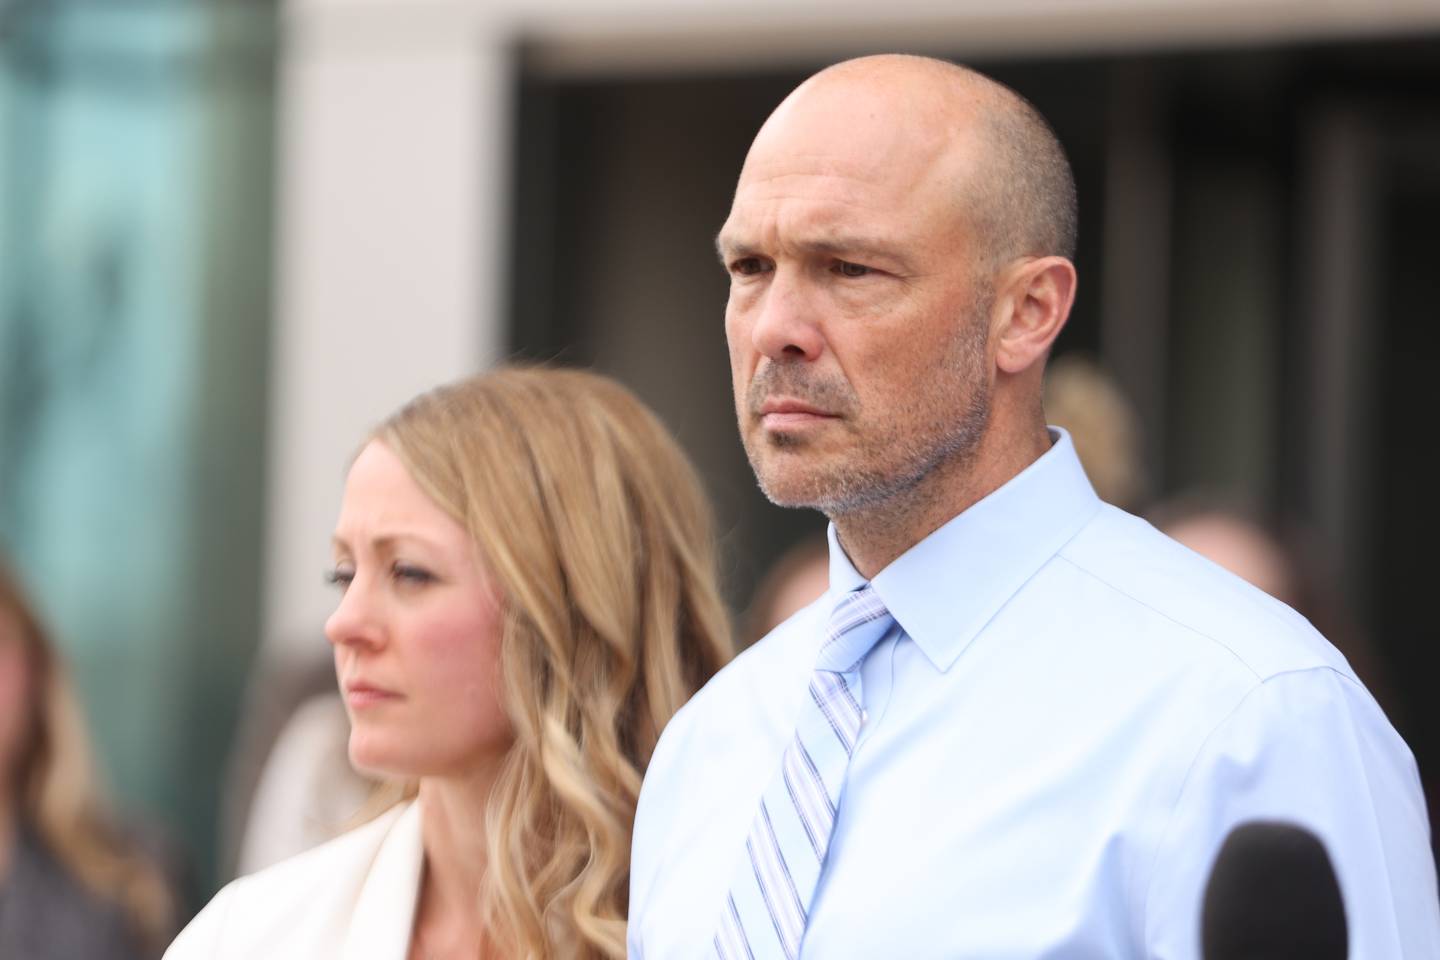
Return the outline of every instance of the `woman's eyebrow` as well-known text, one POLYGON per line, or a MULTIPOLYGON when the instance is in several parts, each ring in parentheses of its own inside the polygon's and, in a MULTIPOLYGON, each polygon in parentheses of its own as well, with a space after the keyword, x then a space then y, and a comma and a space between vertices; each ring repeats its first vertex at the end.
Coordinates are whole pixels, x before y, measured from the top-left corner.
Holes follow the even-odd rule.
MULTIPOLYGON (((392 533, 383 533, 369 539, 368 544, 376 553, 394 552, 397 546, 406 541, 433 548, 437 546, 433 541, 419 533, 407 531, 401 531, 392 533)), ((331 538, 333 548, 339 551, 352 552, 352 544, 342 535, 336 532, 331 538)))

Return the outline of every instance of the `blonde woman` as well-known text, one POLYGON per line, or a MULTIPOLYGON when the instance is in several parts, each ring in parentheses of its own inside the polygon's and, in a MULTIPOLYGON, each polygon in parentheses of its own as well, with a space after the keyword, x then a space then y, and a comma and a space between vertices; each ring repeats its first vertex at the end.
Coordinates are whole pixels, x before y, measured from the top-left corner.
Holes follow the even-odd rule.
POLYGON ((16 580, 0 562, 0 957, 30 960, 127 960, 155 955, 173 933, 170 889, 157 868, 123 841, 108 818, 98 792, 85 723, 62 662, 16 580))
POLYGON ((507 368, 423 395, 383 424, 361 450, 348 475, 334 539, 334 578, 342 594, 326 627, 351 723, 349 754, 356 766, 407 782, 407 802, 331 843, 226 887, 173 945, 170 960, 225 957, 464 958, 624 957, 631 827, 642 774, 661 730, 674 713, 730 656, 729 632, 718 594, 707 503, 690 465, 656 418, 622 387, 600 376, 576 371, 507 368))

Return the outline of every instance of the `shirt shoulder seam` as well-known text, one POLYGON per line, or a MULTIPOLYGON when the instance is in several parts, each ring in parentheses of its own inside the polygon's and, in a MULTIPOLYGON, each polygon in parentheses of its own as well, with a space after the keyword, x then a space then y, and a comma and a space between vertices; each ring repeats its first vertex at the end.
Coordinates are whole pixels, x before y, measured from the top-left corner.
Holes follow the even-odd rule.
POLYGON ((1113 591, 1189 633, 1204 639, 1226 651, 1240 667, 1258 682, 1263 682, 1266 678, 1228 644, 1221 639, 1177 619, 1167 612, 1142 599, 1073 559, 1062 552, 1056 556, 1078 571, 1113 591))

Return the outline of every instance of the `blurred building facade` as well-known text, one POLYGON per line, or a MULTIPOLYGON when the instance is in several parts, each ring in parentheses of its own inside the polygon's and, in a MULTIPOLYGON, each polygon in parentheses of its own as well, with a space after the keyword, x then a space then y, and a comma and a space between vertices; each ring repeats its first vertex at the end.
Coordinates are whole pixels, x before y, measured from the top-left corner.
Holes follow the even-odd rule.
POLYGON ((959 58, 1011 83, 1051 119, 1072 156, 1081 188, 1080 302, 1058 349, 1090 352, 1114 373, 1139 410, 1151 490, 1219 489, 1307 523, 1335 558, 1348 598, 1401 679, 1402 727, 1424 766, 1440 768, 1440 719, 1415 668, 1435 633, 1420 608, 1434 514, 1418 463, 1423 434, 1414 390, 1428 371, 1415 337, 1440 301, 1434 262, 1440 213, 1440 9, 1430 0, 1317 4, 1296 0, 1067 0, 723 5, 690 0, 295 0, 285 3, 64 4, 68 18, 4 15, 0 62, 0 534, 70 639, 121 788, 140 805, 182 818, 196 844, 212 829, 220 766, 248 658, 262 648, 262 676, 313 656, 333 600, 320 581, 346 463, 368 427, 412 393, 510 355, 591 364, 625 379, 664 415, 699 464, 719 511, 733 603, 742 607, 756 576, 817 518, 769 506, 758 493, 735 436, 721 321, 726 282, 711 248, 751 135, 782 95, 815 67, 850 55, 896 49, 959 58), (103 47, 111 61, 190 64, 145 70, 148 94, 91 75, 103 47), (38 66, 37 50, 75 52, 73 73, 38 66))
POLYGON ((259 6, 146 3, 28 3, 0 5, 0 543, 36 596, 74 666, 109 779, 129 811, 160 822, 195 852, 195 868, 207 875, 219 784, 243 678, 258 638, 269 296, 274 94, 274 12, 259 6))

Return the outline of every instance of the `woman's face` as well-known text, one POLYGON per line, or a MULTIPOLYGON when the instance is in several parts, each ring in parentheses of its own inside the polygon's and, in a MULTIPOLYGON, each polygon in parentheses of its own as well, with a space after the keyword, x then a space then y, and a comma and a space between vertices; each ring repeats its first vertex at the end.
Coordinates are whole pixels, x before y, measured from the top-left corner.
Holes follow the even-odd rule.
POLYGON ((340 605, 326 623, 326 636, 334 646, 337 674, 352 726, 349 748, 352 764, 364 770, 395 777, 464 776, 494 763, 505 753, 513 736, 499 698, 499 652, 502 621, 498 597, 466 530, 423 494, 399 459, 381 442, 371 441, 349 471, 334 540, 334 578, 341 591, 340 605))
POLYGON ((11 779, 28 735, 31 709, 30 690, 30 664, 19 618, 9 609, 0 604, 0 788, 7 789, 13 786, 11 779))

